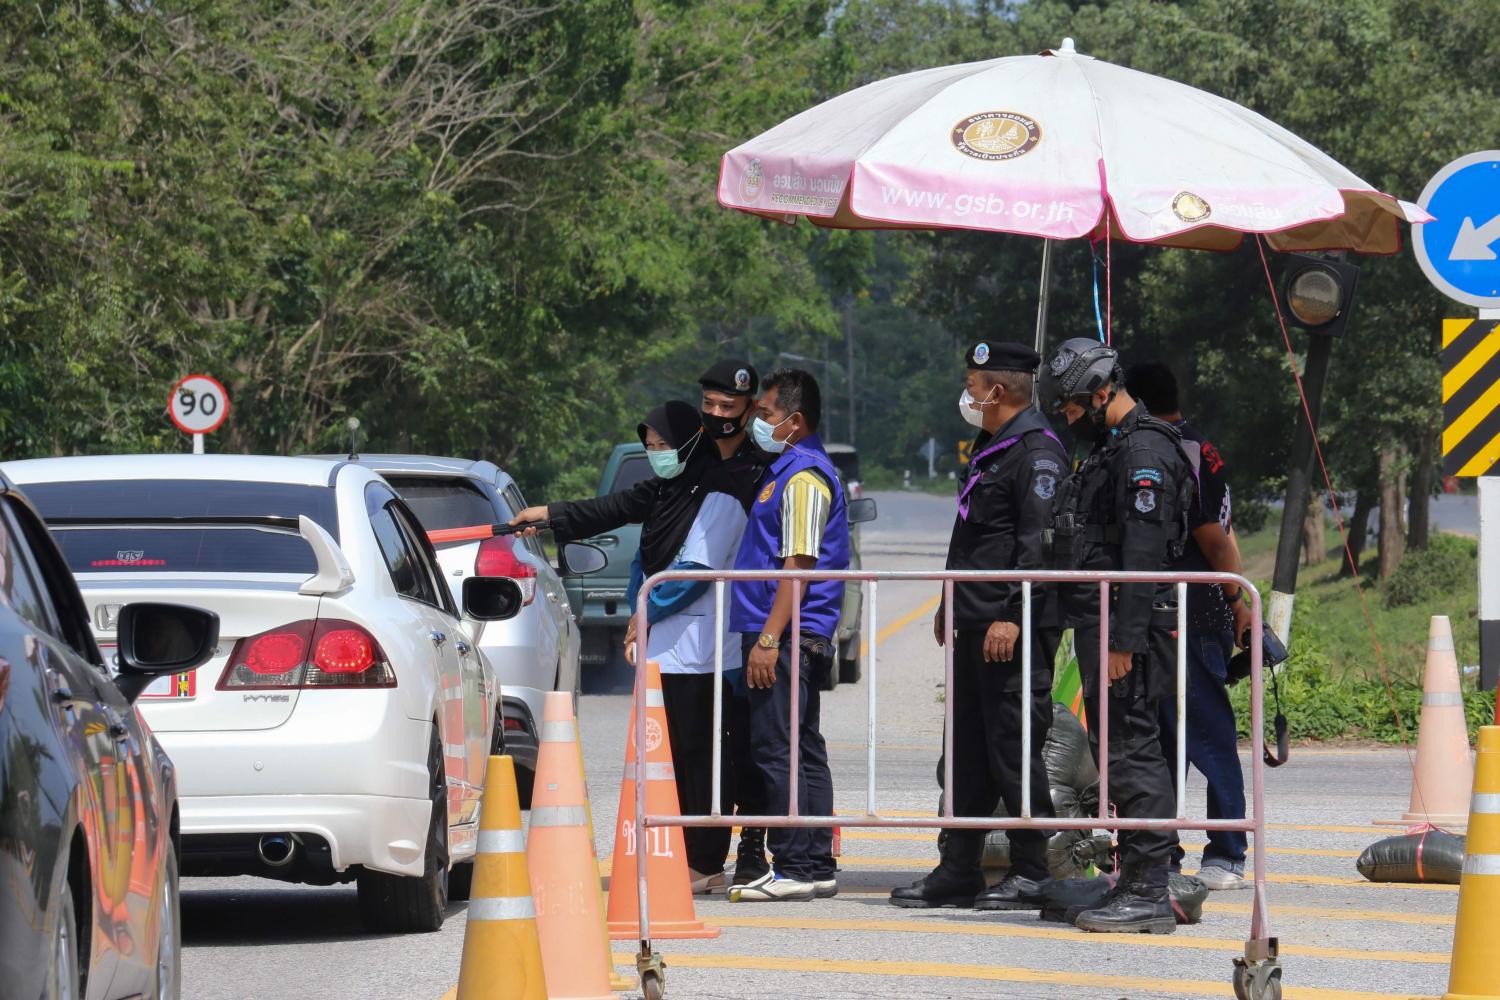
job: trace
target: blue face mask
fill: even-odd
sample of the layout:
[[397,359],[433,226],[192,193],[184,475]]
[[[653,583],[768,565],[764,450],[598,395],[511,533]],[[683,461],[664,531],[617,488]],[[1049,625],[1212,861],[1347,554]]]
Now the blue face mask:
[[751,428],[752,435],[758,447],[769,454],[781,454],[786,448],[789,442],[774,438],[774,430],[791,419],[791,414],[782,421],[773,425],[759,417],[754,418]]
[[665,479],[671,479],[681,474],[687,464],[679,458],[676,449],[647,451],[647,456],[654,473],[659,477]]

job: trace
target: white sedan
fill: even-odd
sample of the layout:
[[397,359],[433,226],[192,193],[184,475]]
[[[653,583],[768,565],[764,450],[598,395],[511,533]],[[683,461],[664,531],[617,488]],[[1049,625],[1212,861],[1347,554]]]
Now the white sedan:
[[215,656],[197,672],[164,679],[140,700],[140,711],[178,767],[183,875],[249,874],[320,885],[356,879],[363,922],[372,930],[415,931],[439,928],[449,898],[467,898],[477,840],[480,799],[491,743],[498,682],[476,646],[481,621],[510,617],[520,606],[520,592],[509,579],[466,580],[464,621],[417,520],[380,475],[350,462],[251,456],[142,455],[46,459],[8,463],[4,470],[32,496],[79,581],[104,655],[112,654],[119,608],[131,602],[158,601],[197,605],[219,613],[222,634]]

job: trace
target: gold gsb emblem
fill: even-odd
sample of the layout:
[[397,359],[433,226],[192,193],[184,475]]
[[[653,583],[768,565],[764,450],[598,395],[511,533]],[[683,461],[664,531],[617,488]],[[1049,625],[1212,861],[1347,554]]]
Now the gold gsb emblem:
[[1211,206],[1202,198],[1190,192],[1183,191],[1176,195],[1172,202],[1172,211],[1182,222],[1193,223],[1200,222],[1209,218],[1212,213]]
[[763,184],[763,173],[760,158],[755,158],[750,161],[741,179],[740,192],[743,199],[747,201],[755,201],[760,194]]
[[767,502],[773,494],[777,485],[775,479],[764,487],[758,498],[758,502],[763,503]]
[[1027,153],[1040,142],[1042,135],[1039,125],[1035,120],[1024,115],[1006,111],[984,112],[965,118],[953,127],[950,138],[955,148],[961,153],[980,160],[995,161],[1014,159]]

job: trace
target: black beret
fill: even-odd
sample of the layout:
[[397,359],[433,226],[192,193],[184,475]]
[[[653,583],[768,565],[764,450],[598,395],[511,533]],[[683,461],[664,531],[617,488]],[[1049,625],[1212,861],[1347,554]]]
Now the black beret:
[[756,369],[746,362],[732,359],[724,359],[717,362],[700,376],[699,383],[702,387],[735,395],[754,395],[759,387],[759,378]]
[[990,371],[1017,371],[1034,373],[1040,364],[1040,356],[1030,347],[1020,343],[980,341],[970,348],[966,356],[967,368]]

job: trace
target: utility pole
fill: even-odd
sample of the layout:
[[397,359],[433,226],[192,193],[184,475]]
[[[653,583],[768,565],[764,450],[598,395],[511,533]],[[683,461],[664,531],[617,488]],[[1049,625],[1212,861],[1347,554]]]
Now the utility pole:
[[1310,344],[1302,382],[1307,398],[1307,415],[1299,414],[1297,422],[1303,424],[1308,414],[1312,421],[1306,433],[1295,438],[1288,476],[1266,624],[1285,643],[1289,643],[1292,616],[1304,522],[1310,502],[1310,481],[1314,460],[1314,441],[1334,338],[1325,334],[1309,333]]
[[854,297],[851,293],[846,296],[845,311],[846,383],[848,401],[848,443],[852,446],[856,445],[855,369],[855,358],[852,320]]

